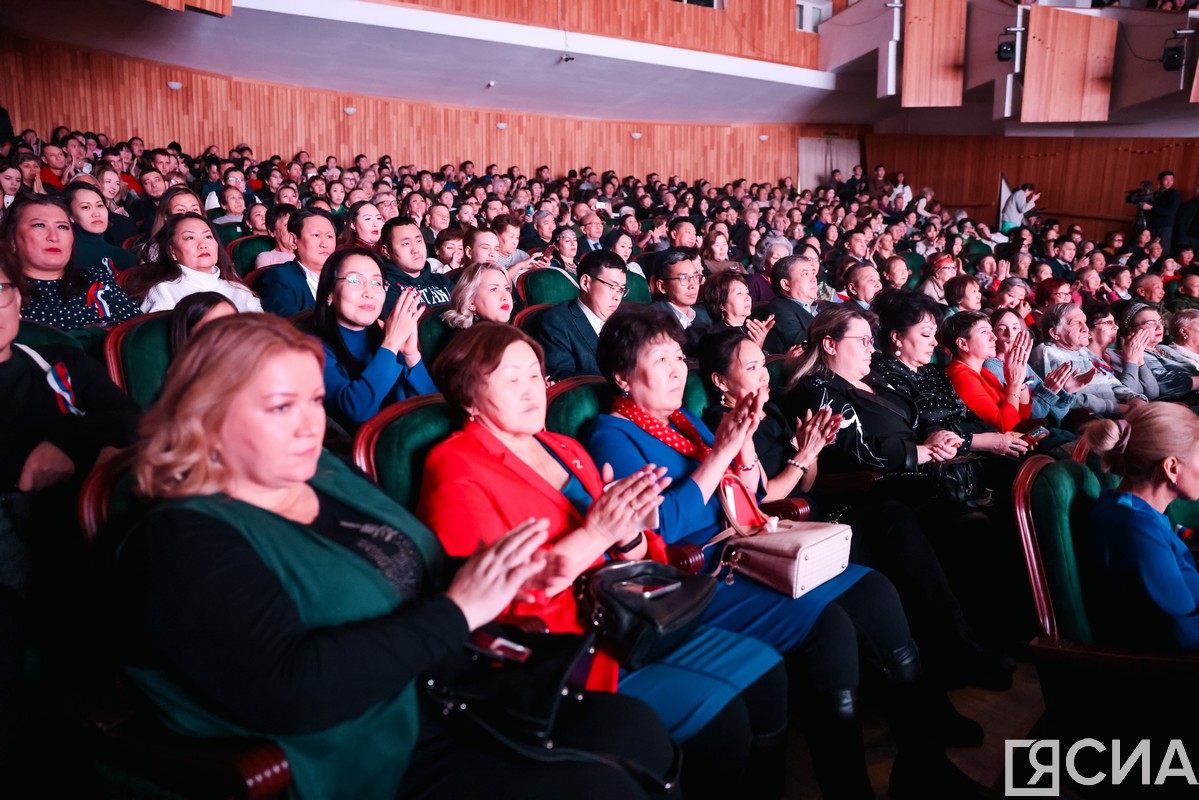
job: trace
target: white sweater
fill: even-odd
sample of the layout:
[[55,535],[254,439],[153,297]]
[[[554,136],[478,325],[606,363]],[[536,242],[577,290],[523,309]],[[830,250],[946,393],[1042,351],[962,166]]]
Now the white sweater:
[[159,283],[152,287],[142,304],[142,309],[145,313],[173,309],[178,302],[187,296],[199,292],[208,291],[217,292],[230,300],[239,312],[262,312],[262,307],[258,298],[246,287],[221,279],[216,268],[209,274],[181,266],[181,276],[176,280]]

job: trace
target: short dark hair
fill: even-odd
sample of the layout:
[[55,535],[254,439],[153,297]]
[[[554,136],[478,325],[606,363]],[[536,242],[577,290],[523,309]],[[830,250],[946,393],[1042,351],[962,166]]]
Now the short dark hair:
[[290,217],[299,211],[298,207],[294,205],[286,203],[276,203],[268,209],[265,221],[267,229],[273,231],[280,217]]
[[623,259],[615,253],[607,250],[596,250],[586,253],[578,263],[577,268],[577,277],[586,275],[594,279],[605,269],[616,270],[623,273],[627,272],[627,267]]
[[941,334],[942,342],[954,355],[958,355],[960,351],[957,345],[957,338],[967,338],[978,323],[990,321],[987,315],[980,311],[964,311],[945,318],[941,326]]
[[288,223],[288,232],[297,237],[302,235],[304,222],[312,218],[318,217],[324,219],[333,225],[333,220],[330,214],[320,209],[306,208],[297,211],[290,216]]
[[[506,229],[514,227],[518,229],[521,227],[521,223],[513,216],[508,214],[501,214],[493,218],[490,225],[490,229],[498,236],[502,234]],[[494,199],[498,202],[498,197]]]
[[931,316],[936,324],[940,320],[942,308],[934,299],[921,293],[903,290],[882,292],[872,303],[872,310],[877,314],[879,321],[878,341],[885,348],[891,346],[893,333],[901,336],[918,324],[927,316]]
[[967,290],[972,283],[977,285],[977,279],[972,275],[965,274],[958,275],[946,282],[944,287],[946,303],[950,306],[958,306],[964,298]]
[[669,338],[683,347],[687,344],[684,330],[673,313],[649,306],[634,304],[624,304],[605,323],[601,330],[596,351],[596,360],[601,372],[613,389],[617,390],[616,375],[630,375],[635,368],[642,349],[650,342],[660,338]]
[[708,333],[701,339],[698,368],[702,379],[711,392],[716,389],[712,378],[712,374],[726,375],[741,344],[749,339],[740,328],[726,328]]
[[530,345],[545,373],[544,352],[540,344],[514,325],[478,322],[454,336],[435,360],[430,371],[435,385],[439,388],[448,403],[463,410],[474,404],[484,379],[498,367],[507,348],[518,341]]
[[234,303],[222,294],[211,291],[194,292],[181,299],[173,309],[170,322],[168,345],[172,358],[179,352],[190,337],[194,328],[211,309],[223,303],[228,305],[236,310]]
[[726,270],[719,273],[705,282],[700,292],[700,301],[714,321],[719,321],[722,317],[722,307],[727,302],[729,293],[734,283],[740,283],[748,288],[748,282],[745,276],[732,270]]

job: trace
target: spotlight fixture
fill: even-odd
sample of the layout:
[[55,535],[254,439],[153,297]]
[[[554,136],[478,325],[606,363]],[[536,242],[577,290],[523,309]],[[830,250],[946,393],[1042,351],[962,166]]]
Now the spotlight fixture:
[[631,134],[631,138],[635,140],[640,140],[642,137],[642,133],[638,132],[632,132]]
[[180,81],[166,81],[167,87],[172,90],[177,91],[182,89],[183,85]]
[[769,140],[769,135],[765,134],[760,134],[758,138],[760,142],[765,142]]
[[357,111],[356,107],[349,106],[343,108],[344,113],[351,116],[355,115]]
[[1016,44],[1014,40],[1001,40],[998,44],[996,55],[999,62],[1010,62],[1015,59],[1016,49]]
[[505,122],[497,122],[496,125],[497,129],[503,130],[507,128],[508,124]]

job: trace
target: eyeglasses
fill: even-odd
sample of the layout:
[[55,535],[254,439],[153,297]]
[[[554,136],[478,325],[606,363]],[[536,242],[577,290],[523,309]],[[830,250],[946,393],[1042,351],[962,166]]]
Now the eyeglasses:
[[1152,319],[1139,323],[1133,327],[1140,328],[1145,327],[1164,328],[1164,322],[1160,319]]
[[860,336],[847,336],[843,337],[838,341],[859,341],[866,349],[873,349],[874,345],[874,339],[873,335],[864,335]]
[[338,281],[343,281],[364,291],[367,288],[385,291],[389,288],[388,282],[381,279],[367,279],[361,276],[355,275],[351,275],[346,277],[335,279]]
[[5,282],[0,284],[0,308],[6,308],[10,306],[16,296],[16,287],[14,283]]
[[597,277],[592,276],[592,280],[600,283],[610,288],[622,297],[627,295],[629,291],[628,287],[624,285],[615,284]]
[[670,281],[677,281],[681,284],[687,285],[688,284],[702,284],[704,277],[701,273],[692,273],[694,274],[682,275],[671,278],[664,278],[661,280]]

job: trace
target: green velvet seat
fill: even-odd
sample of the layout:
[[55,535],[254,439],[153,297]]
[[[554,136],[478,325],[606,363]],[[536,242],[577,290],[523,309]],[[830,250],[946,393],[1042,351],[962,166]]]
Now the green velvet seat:
[[547,311],[552,308],[552,304],[546,303],[531,306],[520,311],[511,319],[514,325],[535,339],[539,339],[541,321]]
[[448,309],[448,305],[436,305],[427,307],[423,313],[418,325],[418,335],[422,357],[427,366],[431,365],[441,351],[457,331],[442,319],[442,314]]
[[622,302],[645,304],[649,304],[652,299],[648,282],[644,277],[632,272],[627,272],[626,275],[628,292],[625,296]]
[[919,276],[926,262],[925,258],[921,255],[913,251],[901,253],[902,257],[914,276]]
[[271,236],[255,235],[248,235],[235,240],[228,245],[235,269],[238,275],[243,277],[253,269],[258,255],[273,249],[275,244],[274,240]]
[[525,273],[517,280],[517,290],[526,307],[542,304],[555,304],[579,297],[579,287],[565,272],[555,269],[536,269]]
[[170,361],[169,340],[171,311],[165,311],[145,315],[123,322],[112,330],[105,345],[105,358],[111,378],[144,410],[152,404],[161,391]]
[[421,395],[388,407],[359,428],[354,440],[354,460],[357,466],[373,477],[388,496],[413,512],[419,500],[425,461],[431,449],[461,427],[461,414],[446,403],[441,395]]
[[28,320],[20,320],[18,332],[15,338],[16,343],[23,344],[35,349],[40,345],[63,345],[83,349],[83,345],[78,340],[67,333],[51,326]]
[[681,407],[691,412],[697,417],[702,418],[708,407],[719,402],[718,398],[714,398],[697,371],[689,371],[687,378]]
[[249,235],[250,231],[249,227],[243,223],[228,223],[215,226],[223,246],[227,247],[234,242]]
[[598,416],[610,412],[612,393],[605,379],[598,376],[580,376],[567,379],[549,388],[547,396],[546,430],[581,441],[588,425]]

